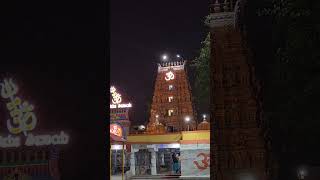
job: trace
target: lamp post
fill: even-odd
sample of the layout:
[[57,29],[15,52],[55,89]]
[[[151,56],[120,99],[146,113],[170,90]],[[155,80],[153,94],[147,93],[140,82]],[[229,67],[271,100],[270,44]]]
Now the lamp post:
[[[163,54],[161,57],[161,59],[164,63],[165,62],[169,60],[169,56],[167,54]],[[183,60],[183,58],[180,54],[176,54],[176,60]]]
[[178,60],[183,60],[183,57],[179,54],[177,54],[176,57]]
[[206,115],[206,114],[201,115],[203,116],[203,121],[205,121],[207,116]]
[[190,117],[188,116],[185,117],[185,122],[186,122],[188,126],[188,130],[189,132],[189,127]]
[[169,58],[168,57],[165,53],[163,56],[162,54],[162,60],[165,61]]
[[139,128],[140,131],[144,131],[145,130],[145,126],[144,125],[140,125]]

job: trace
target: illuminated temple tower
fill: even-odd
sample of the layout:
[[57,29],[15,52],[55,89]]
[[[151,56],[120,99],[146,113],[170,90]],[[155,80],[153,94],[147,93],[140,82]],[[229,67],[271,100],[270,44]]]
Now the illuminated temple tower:
[[254,75],[254,69],[249,57],[249,52],[245,42],[245,31],[242,27],[242,18],[244,2],[239,0],[237,2],[230,0],[214,0],[211,5],[211,14],[208,16],[207,23],[210,27],[211,39],[211,58],[210,62],[211,74],[211,102],[212,132],[213,138],[211,142],[214,154],[212,155],[213,163],[211,177],[216,180],[229,180],[252,179],[266,180],[269,172],[267,142],[261,115],[260,101],[258,97],[259,87]]
[[186,67],[186,61],[175,61],[173,62],[169,62],[158,64],[158,72],[156,80],[151,108],[151,113],[147,130],[150,133],[160,133],[176,131],[188,130],[192,130],[196,129],[195,112],[193,107],[191,91],[185,67]]

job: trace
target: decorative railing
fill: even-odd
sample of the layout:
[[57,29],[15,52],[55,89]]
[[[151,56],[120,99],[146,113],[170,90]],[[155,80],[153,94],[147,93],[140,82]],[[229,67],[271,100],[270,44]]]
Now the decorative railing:
[[169,62],[166,62],[160,63],[161,67],[177,66],[180,66],[185,64],[185,61],[173,61]]
[[235,3],[236,5],[236,0],[211,0],[211,4],[209,5],[210,11],[210,13],[229,12],[234,11]]

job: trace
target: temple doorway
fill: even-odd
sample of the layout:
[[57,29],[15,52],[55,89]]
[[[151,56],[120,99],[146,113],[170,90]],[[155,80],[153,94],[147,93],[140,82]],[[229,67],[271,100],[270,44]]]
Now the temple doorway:
[[[173,160],[172,156],[174,155],[178,155],[179,157],[180,151],[178,148],[159,148],[157,154],[157,174],[166,175],[179,174],[180,170],[177,172],[174,171],[173,166]],[[181,166],[179,162],[179,167],[177,168],[181,169]]]
[[151,175],[151,152],[148,151],[148,149],[141,149],[137,152],[135,152],[135,159],[136,171],[136,175]]

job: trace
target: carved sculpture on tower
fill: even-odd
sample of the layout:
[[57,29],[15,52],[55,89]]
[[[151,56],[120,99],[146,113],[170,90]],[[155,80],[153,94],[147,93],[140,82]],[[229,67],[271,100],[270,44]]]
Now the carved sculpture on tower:
[[196,130],[195,112],[193,107],[191,91],[185,67],[187,61],[176,61],[174,62],[169,62],[158,64],[158,71],[156,79],[153,97],[151,107],[151,112],[147,129],[147,133],[158,133],[173,132],[187,130]]
[[250,60],[249,51],[245,43],[245,30],[242,23],[244,1],[238,0],[237,2],[230,0],[214,0],[211,5],[211,12],[207,19],[207,24],[210,28],[211,40],[211,58],[210,62],[211,76],[211,101],[210,105],[212,121],[212,145],[214,154],[212,154],[213,164],[211,177],[216,180],[224,180],[255,179],[264,180],[268,179],[269,167],[269,152],[266,145],[265,133],[261,113],[261,108],[258,94],[259,86],[254,74],[254,69]]
[[152,109],[151,108],[150,122],[154,122],[153,123],[149,123],[147,127],[147,133],[150,134],[162,134],[166,133],[166,131],[165,126],[161,123],[159,121],[159,115],[157,115],[155,111]]

